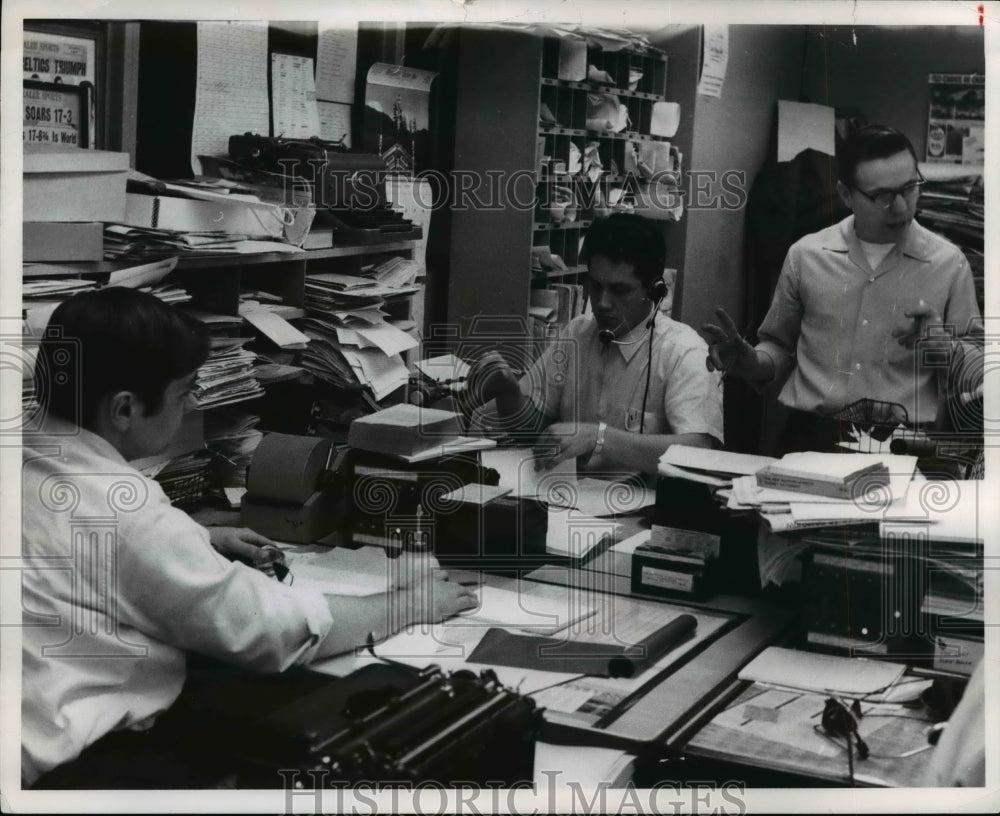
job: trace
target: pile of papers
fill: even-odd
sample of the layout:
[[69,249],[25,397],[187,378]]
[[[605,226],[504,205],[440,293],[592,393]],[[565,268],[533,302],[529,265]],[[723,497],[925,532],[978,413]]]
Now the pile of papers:
[[253,339],[236,336],[243,322],[242,317],[212,313],[198,309],[187,309],[189,314],[207,325],[211,336],[211,349],[208,359],[198,370],[192,395],[199,409],[216,407],[259,397],[263,394],[263,388],[255,375],[254,366],[257,354],[243,347]]
[[[730,511],[756,511],[774,532],[878,523],[891,511],[901,512],[915,473],[917,457],[891,454],[819,453],[791,454],[783,459],[674,445],[662,455],[659,465],[659,475],[696,481],[720,488]],[[818,482],[828,481],[831,474],[852,474],[865,470],[879,476],[867,485],[862,476],[850,498],[843,498],[812,492],[804,480],[792,489],[782,489],[763,485],[757,473],[772,471],[780,464],[788,468],[812,467]]]
[[215,457],[216,469],[222,487],[245,487],[247,471],[253,455],[263,438],[263,433],[256,428],[261,418],[256,415],[228,409],[206,413],[205,418],[205,446]]
[[255,354],[243,347],[251,338],[213,338],[211,352],[205,364],[198,369],[195,385],[192,394],[200,409],[216,407],[259,397],[263,394],[263,389],[254,373]]
[[[728,498],[727,507],[732,510],[757,510],[774,532],[822,527],[868,524],[877,524],[893,508],[898,508],[907,495],[915,472],[917,457],[887,454],[877,456],[887,470],[887,484],[877,484],[867,490],[861,489],[851,498],[843,499],[830,496],[762,486],[756,474],[733,479],[732,491]],[[858,454],[824,454],[831,457],[868,458]]]
[[[305,305],[307,316],[298,325],[311,342],[302,356],[302,365],[318,377],[341,387],[368,386],[376,400],[381,400],[408,382],[409,373],[400,354],[419,345],[417,339],[407,331],[414,328],[412,321],[391,321],[383,308],[389,300],[412,296],[420,287],[413,285],[386,285],[375,278],[329,273],[307,275],[305,285]],[[417,270],[404,264],[394,264],[373,269],[373,275],[381,270],[389,281],[413,279]]]
[[232,254],[238,252],[237,245],[248,238],[244,235],[233,235],[219,231],[186,232],[108,224],[104,227],[104,250],[106,259],[129,258],[154,258],[179,254],[194,255]]
[[95,289],[97,285],[91,280],[31,278],[22,283],[22,297],[25,302],[35,302],[47,300],[59,300],[67,298],[79,292]]

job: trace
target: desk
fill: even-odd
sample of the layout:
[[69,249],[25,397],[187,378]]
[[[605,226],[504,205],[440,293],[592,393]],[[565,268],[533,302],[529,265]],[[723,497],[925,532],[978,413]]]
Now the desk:
[[[557,601],[568,613],[585,603],[595,608],[597,613],[574,626],[570,638],[587,642],[633,643],[670,621],[670,615],[688,611],[698,619],[698,636],[676,648],[636,679],[587,678],[576,682],[567,675],[494,666],[503,683],[537,695],[536,700],[552,710],[542,736],[559,742],[638,749],[658,744],[684,725],[692,712],[701,708],[750,658],[781,636],[793,617],[788,611],[760,602],[726,596],[706,604],[666,603],[661,599],[636,599],[614,577],[561,567],[547,567],[520,576],[474,575],[488,586],[515,593],[522,608],[531,611],[544,601]],[[452,670],[467,668],[480,671],[484,666],[467,662],[467,658],[488,627],[458,618],[437,627],[416,627],[375,647],[375,655],[421,667],[433,663]],[[342,676],[376,659],[368,655],[346,655],[315,663],[315,670]],[[568,680],[561,696],[540,691],[543,686]],[[339,560],[336,549],[322,559],[333,563]]]
[[[821,694],[772,690],[758,684],[738,683],[731,687],[732,697],[712,720],[697,731],[683,748],[688,773],[752,775],[768,787],[814,785],[846,786],[851,784],[845,742],[825,735],[819,725],[826,697]],[[861,704],[864,715],[859,722],[859,731],[872,752],[866,760],[855,759],[853,766],[853,785],[863,787],[912,787],[921,785],[932,752],[925,731],[934,721],[925,711],[908,709],[898,706]],[[774,721],[755,719],[759,710],[774,712]]]
[[[838,762],[837,746],[824,746],[803,758],[783,745],[745,735],[737,740],[718,719],[728,707],[746,705],[745,695],[761,693],[734,679],[741,668],[761,649],[788,637],[795,610],[756,598],[720,594],[700,603],[687,601],[665,604],[662,599],[633,595],[628,578],[560,566],[540,568],[519,576],[475,575],[489,586],[525,592],[525,597],[567,598],[567,591],[581,592],[602,608],[601,616],[656,614],[656,610],[681,608],[699,614],[699,626],[715,627],[711,637],[690,647],[691,654],[670,656],[653,676],[611,698],[609,716],[588,721],[551,711],[540,739],[564,744],[609,747],[636,754],[641,760],[656,756],[685,757],[685,767],[660,766],[657,777],[639,775],[637,784],[653,784],[668,778],[739,779],[772,787],[847,784],[847,762]],[[477,641],[467,627],[460,637],[439,639],[428,631],[409,641],[394,639],[376,647],[375,654],[418,665],[437,663],[447,669],[466,668],[465,657]],[[855,767],[857,785],[913,785],[920,779],[931,752],[923,749],[898,767],[891,761],[875,757]],[[312,668],[337,675],[347,674],[373,658],[350,655],[319,663]],[[924,720],[892,723],[911,727],[897,734],[885,732],[881,736],[903,737],[918,742],[923,739]],[[525,681],[501,677],[502,682],[515,687]],[[323,553],[336,562],[338,549]],[[625,532],[635,529],[634,519],[629,519]],[[532,692],[537,688],[525,684],[521,692]]]

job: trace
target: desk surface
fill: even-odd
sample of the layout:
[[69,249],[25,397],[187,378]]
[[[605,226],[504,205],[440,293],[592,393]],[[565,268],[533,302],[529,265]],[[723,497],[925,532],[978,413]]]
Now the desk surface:
[[[819,724],[826,697],[820,694],[772,689],[756,684],[740,684],[742,691],[693,736],[684,749],[688,756],[812,777],[838,786],[851,784],[845,741],[827,736]],[[934,722],[925,712],[896,705],[878,705],[863,703],[859,730],[871,753],[866,760],[854,759],[854,784],[858,786],[905,787],[921,786],[932,753],[925,731]]]

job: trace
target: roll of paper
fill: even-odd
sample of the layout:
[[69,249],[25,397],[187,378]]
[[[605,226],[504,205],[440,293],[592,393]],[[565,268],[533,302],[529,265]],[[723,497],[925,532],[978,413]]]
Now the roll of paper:
[[252,497],[269,501],[302,504],[316,491],[318,479],[329,459],[332,440],[321,438],[272,433],[265,435],[254,454],[247,477],[247,492]]

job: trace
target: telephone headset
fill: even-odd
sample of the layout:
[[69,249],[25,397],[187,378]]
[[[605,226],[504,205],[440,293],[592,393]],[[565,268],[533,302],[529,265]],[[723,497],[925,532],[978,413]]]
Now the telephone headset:
[[849,776],[852,781],[854,777],[854,756],[852,750],[852,741],[856,750],[858,759],[865,760],[870,756],[870,749],[860,735],[857,722],[863,717],[859,701],[855,699],[850,707],[838,699],[831,697],[826,700],[821,718],[821,726],[829,735],[844,738],[847,744],[847,752]]
[[644,426],[651,373],[652,361],[653,330],[655,326],[655,320],[660,304],[668,293],[668,286],[662,277],[657,277],[650,285],[647,290],[647,298],[653,302],[649,318],[646,323],[646,331],[638,338],[627,341],[620,341],[615,339],[615,330],[606,329],[599,331],[598,338],[602,345],[606,348],[612,345],[631,345],[640,342],[648,337],[648,354],[646,378],[640,420],[640,434],[644,432]]

